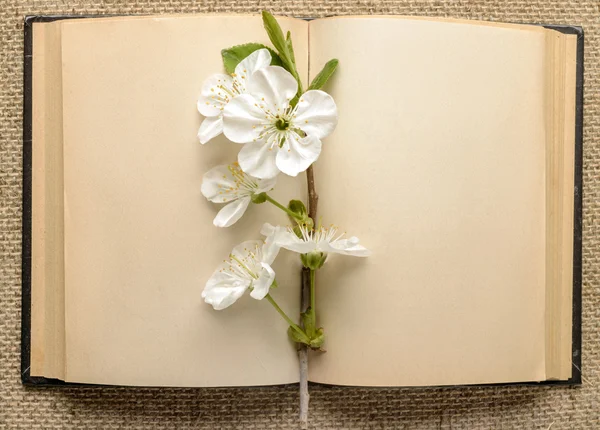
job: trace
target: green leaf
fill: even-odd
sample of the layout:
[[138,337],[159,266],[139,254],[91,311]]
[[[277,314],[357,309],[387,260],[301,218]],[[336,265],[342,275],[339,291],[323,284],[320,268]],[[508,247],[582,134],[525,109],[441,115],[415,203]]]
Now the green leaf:
[[283,63],[283,67],[293,75],[298,84],[298,91],[294,98],[290,102],[290,106],[295,107],[297,103],[300,94],[304,93],[302,82],[296,69],[293,48],[291,40],[291,36],[288,31],[288,38],[286,39],[281,28],[272,14],[264,10],[262,13],[264,27],[273,45],[276,49]]
[[301,333],[296,330],[291,326],[289,326],[287,332],[290,339],[296,343],[302,343],[300,344],[310,345],[310,340],[305,334]]
[[282,60],[290,68],[293,64],[289,51],[287,42],[284,36],[281,28],[273,15],[266,11],[263,11],[262,14],[264,27],[271,42],[280,55]]
[[290,105],[292,108],[296,106],[300,97],[298,92],[292,100],[290,100]]
[[307,90],[314,90],[322,88],[335,71],[338,65],[338,59],[333,59],[328,61],[325,65],[321,71],[313,80]]
[[311,336],[310,342],[309,345],[312,349],[319,350],[323,344],[325,340],[325,338],[323,328],[320,328],[315,331],[314,336]]
[[316,328],[313,322],[314,320],[314,314],[313,310],[309,307],[305,312],[301,314],[302,322],[303,320],[304,330],[309,339],[308,344],[311,348],[316,350],[321,348],[323,344],[325,339],[324,332],[323,328]]
[[293,45],[291,37],[291,33],[292,32],[288,31],[286,37],[286,42],[289,52],[291,61],[295,64],[295,54],[294,52]]
[[237,65],[249,55],[259,49],[268,49],[271,55],[271,65],[283,66],[283,62],[277,53],[270,48],[260,43],[248,43],[221,50],[221,54],[226,72],[230,74],[234,72]]

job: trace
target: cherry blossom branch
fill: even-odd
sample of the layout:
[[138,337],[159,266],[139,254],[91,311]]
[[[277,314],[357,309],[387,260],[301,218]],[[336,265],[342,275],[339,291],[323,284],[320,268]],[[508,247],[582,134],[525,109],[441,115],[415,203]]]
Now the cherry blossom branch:
[[[309,399],[310,397],[308,389],[308,346],[303,344],[299,344],[298,355],[299,359],[300,385],[299,389],[300,399],[300,409],[299,413],[300,429],[308,429],[308,413]],[[302,272],[301,305],[301,311],[306,312],[308,306],[309,300],[308,296],[310,271],[307,267],[303,267]]]
[[308,206],[308,216],[313,219],[316,224],[317,220],[317,208],[319,197],[316,191],[315,184],[313,167],[311,164],[306,171],[307,175],[308,195],[309,199]]
[[[280,171],[292,177],[304,171],[307,162],[314,163],[320,152],[320,139],[330,134],[336,126],[338,117],[337,108],[333,98],[321,89],[333,74],[338,66],[338,59],[330,59],[307,87],[303,86],[296,64],[291,32],[284,33],[276,19],[268,11],[262,11],[263,25],[274,48],[258,43],[247,43],[222,50],[223,63],[231,78],[226,81],[215,75],[205,82],[198,103],[199,112],[205,117],[198,134],[201,143],[206,143],[220,133],[215,124],[229,124],[221,129],[226,137],[238,143],[248,144],[260,140],[259,145],[244,146],[243,162],[228,166],[217,166],[203,176],[202,193],[208,199],[216,203],[227,203],[219,212],[212,223],[219,227],[229,227],[240,219],[248,207],[248,198],[254,204],[270,203],[288,215],[294,227],[286,228],[264,224],[260,233],[267,237],[262,241],[246,241],[234,247],[229,260],[222,263],[206,285],[201,297],[217,311],[228,307],[240,297],[239,285],[252,290],[251,295],[257,299],[265,298],[288,324],[288,337],[298,345],[300,388],[300,405],[299,422],[302,429],[308,428],[309,393],[308,388],[308,349],[321,350],[324,340],[323,327],[317,328],[316,318],[315,271],[323,266],[329,252],[367,257],[370,251],[359,245],[355,236],[345,240],[344,234],[338,234],[336,227],[315,229],[319,196],[316,191],[313,166],[307,168],[308,205],[299,200],[291,200],[285,206],[266,193],[275,186],[275,177]],[[256,281],[260,278],[256,273],[273,273],[274,250],[280,247],[299,253],[303,266],[301,280],[301,323],[296,325],[268,293],[271,286]],[[265,107],[279,101],[265,99],[260,91],[247,91],[244,81],[269,82],[277,87],[277,94],[285,94],[288,102],[281,105],[277,115]],[[248,121],[251,103],[243,101],[254,100],[254,106],[263,110],[268,120]],[[303,151],[293,150],[293,138],[300,139],[305,147]],[[267,148],[277,151],[277,157],[263,157],[263,151]],[[317,134],[314,128],[320,124],[324,130]],[[214,97],[224,91],[228,96]],[[230,289],[225,295],[223,288]]]
[[[302,429],[308,428],[308,411],[310,395],[308,389],[308,345],[300,345],[298,353],[299,357],[300,385],[300,411],[299,415],[300,425]],[[307,169],[308,203],[308,216],[316,223],[318,201],[319,197],[316,191],[313,167],[312,165]],[[310,295],[311,285],[311,270],[305,267],[302,270],[301,303],[301,311],[306,312],[310,302],[315,299]]]

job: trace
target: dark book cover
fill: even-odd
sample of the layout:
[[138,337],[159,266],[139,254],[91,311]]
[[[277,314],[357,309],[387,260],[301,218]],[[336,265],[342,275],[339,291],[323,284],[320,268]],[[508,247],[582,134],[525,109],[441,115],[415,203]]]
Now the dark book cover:
[[[60,385],[77,386],[86,384],[72,384],[56,379],[34,376],[30,375],[31,321],[31,251],[32,205],[32,83],[33,23],[38,22],[50,22],[59,20],[101,17],[93,16],[43,15],[45,16],[27,16],[24,21],[24,52],[23,131],[23,178],[22,245],[22,310],[21,333],[21,377],[23,384],[37,386],[53,386]],[[562,381],[523,382],[508,384],[483,384],[487,385],[581,385],[581,354],[582,342],[581,329],[582,307],[582,239],[583,135],[583,83],[584,49],[583,29],[577,26],[557,25],[542,25],[547,28],[559,31],[565,34],[577,34],[576,98],[575,147],[574,216],[573,280],[572,339],[572,378]]]

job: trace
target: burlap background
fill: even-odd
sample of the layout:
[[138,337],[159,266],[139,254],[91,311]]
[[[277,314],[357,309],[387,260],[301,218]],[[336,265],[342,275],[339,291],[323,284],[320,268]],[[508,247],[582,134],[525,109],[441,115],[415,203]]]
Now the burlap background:
[[118,0],[66,0],[21,2],[17,0],[0,0],[0,77],[1,81],[0,104],[0,260],[0,428],[208,428],[296,429],[298,393],[294,387],[253,389],[138,389],[116,388],[71,389],[23,388],[19,377],[20,329],[20,304],[22,101],[23,15],[30,14],[111,14],[202,12],[256,12],[266,7],[275,13],[302,16],[321,16],[333,14],[405,14],[458,17],[512,22],[577,24],[583,26],[585,33],[584,213],[583,290],[583,388],[529,388],[525,387],[422,389],[364,389],[311,387],[311,428],[322,429],[362,428],[445,429],[600,429],[600,171],[600,4],[599,0],[569,1],[426,1],[348,0],[339,2],[282,0],[275,2],[252,0],[195,1],[189,0],[138,0],[130,2]]

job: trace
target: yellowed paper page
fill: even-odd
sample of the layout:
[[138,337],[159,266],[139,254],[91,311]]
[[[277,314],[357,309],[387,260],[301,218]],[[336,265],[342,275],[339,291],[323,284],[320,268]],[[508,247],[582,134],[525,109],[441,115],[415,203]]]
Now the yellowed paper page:
[[52,24],[42,23],[34,23],[33,28],[33,84],[32,165],[32,254],[31,361],[30,375],[64,379],[65,334],[64,325],[64,297],[62,197],[63,193],[62,166],[62,105],[60,27]]
[[395,18],[339,18],[314,21],[310,26],[311,75],[316,74],[327,60],[336,57],[341,63],[329,89],[338,104],[341,119],[335,132],[326,142],[316,168],[320,213],[324,223],[335,222],[359,239],[374,255],[358,261],[349,257],[333,259],[318,273],[318,317],[327,334],[327,353],[311,356],[311,380],[323,383],[378,386],[467,384],[545,380],[544,343],[545,228],[544,31]]
[[546,277],[547,281],[546,304],[546,372],[548,379],[569,379],[572,374],[572,320],[573,272],[574,182],[576,88],[576,59],[577,35],[552,34],[551,52],[556,66],[548,71],[555,87],[547,107],[553,126],[550,144],[551,151],[547,153],[547,234]]
[[37,101],[33,107],[32,142],[32,191],[32,258],[31,281],[32,287],[31,310],[31,345],[30,370],[32,375],[43,375],[45,371],[45,351],[46,327],[45,320],[46,308],[45,303],[46,291],[45,225],[46,221],[45,210],[46,191],[45,176],[46,169],[45,156],[45,121],[46,117],[45,98],[46,41],[45,27],[41,26],[33,36],[33,57],[32,68],[34,76],[37,75],[37,79],[32,79],[32,87],[33,99]]
[[[192,16],[172,18],[142,18],[64,22],[63,27],[64,130],[67,371],[67,381],[132,385],[199,386],[233,386],[289,383],[299,380],[295,348],[286,337],[286,324],[265,299],[259,302],[246,296],[225,311],[215,311],[199,297],[207,279],[236,244],[249,239],[260,239],[260,224],[266,219],[286,224],[286,215],[269,205],[251,206],[241,221],[230,229],[218,229],[211,224],[219,207],[207,202],[200,192],[202,174],[213,166],[234,161],[240,146],[219,138],[202,147],[195,136],[201,120],[195,106],[203,82],[209,75],[222,71],[221,48],[251,41],[268,42],[259,16]],[[296,315],[299,308],[299,263],[294,255],[282,253],[275,265],[280,287],[271,293],[285,310]],[[303,76],[307,76],[308,44],[307,22],[282,18],[282,27],[293,32],[297,61]],[[283,199],[304,193],[304,181],[281,177],[273,196]]]
[[[563,202],[562,250],[561,296],[562,309],[561,316],[560,331],[562,340],[560,350],[561,371],[558,377],[561,379],[572,378],[572,352],[573,282],[573,231],[575,222],[573,209],[575,200],[574,186],[575,174],[575,129],[574,125],[576,120],[576,81],[577,35],[568,35],[565,42],[565,55],[566,61],[564,83],[564,139],[563,152],[564,156],[563,171],[564,190],[562,198]],[[583,190],[576,190],[578,194]]]

